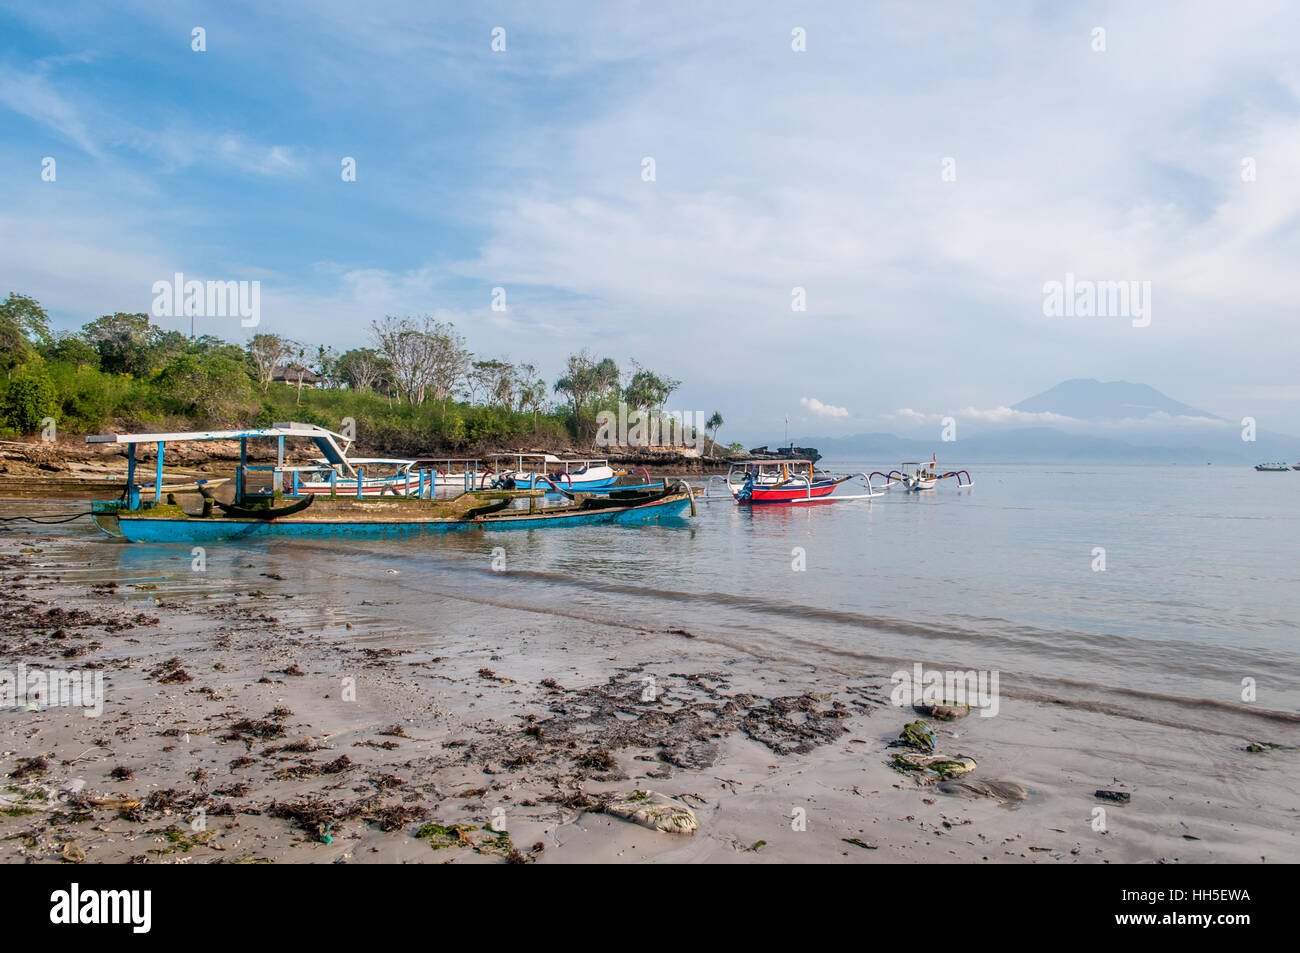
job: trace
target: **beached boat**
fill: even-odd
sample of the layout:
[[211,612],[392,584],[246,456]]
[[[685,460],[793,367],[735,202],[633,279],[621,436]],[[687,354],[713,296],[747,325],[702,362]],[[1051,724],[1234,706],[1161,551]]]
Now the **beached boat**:
[[1255,466],[1254,469],[1261,472],[1287,472],[1290,468],[1286,463],[1278,462],[1271,462],[1269,463],[1262,463]]
[[[284,494],[283,487],[299,469],[285,464],[285,440],[304,439],[314,442],[328,460],[346,460],[344,437],[314,425],[286,423],[258,429],[158,434],[112,434],[88,437],[88,443],[124,443],[128,452],[128,475],[125,499],[93,502],[94,520],[105,531],[134,542],[197,543],[252,537],[356,538],[398,538],[473,529],[523,529],[601,524],[642,524],[678,520],[695,510],[691,488],[679,483],[654,489],[620,490],[606,494],[565,493],[566,502],[549,506],[543,489],[470,490],[448,500],[416,495],[366,495],[364,481],[358,481],[351,494]],[[224,503],[205,490],[201,513],[186,511],[158,485],[149,500],[135,483],[136,447],[141,444],[157,445],[157,472],[161,473],[166,443],[238,439],[241,459],[235,474],[233,502]],[[247,451],[249,439],[273,439],[279,443],[275,465],[250,465]],[[418,484],[431,486],[430,471],[419,470]]]
[[[163,483],[161,490],[164,494],[169,493],[200,493],[206,489],[211,490],[229,483],[229,478],[214,478],[212,479],[201,479],[190,482],[172,483]],[[142,484],[140,488],[146,495],[154,489],[154,483]]]
[[937,453],[930,462],[921,462],[915,461],[902,463],[898,469],[883,473],[877,470],[870,475],[870,479],[880,475],[886,481],[878,486],[884,489],[901,486],[908,491],[922,491],[934,489],[941,480],[956,479],[957,487],[964,488],[973,486],[973,482],[967,470],[950,471],[941,473],[937,470]]
[[618,478],[626,474],[610,467],[606,459],[562,459],[551,454],[514,453],[492,455],[487,458],[497,475],[491,484],[496,489],[550,489],[554,484],[570,491],[583,491],[600,490],[614,486]]
[[[347,457],[342,464],[332,464],[323,457],[317,461],[318,466],[293,468],[290,482],[284,486],[284,493],[295,495],[316,494],[355,495],[359,485],[362,496],[398,495],[403,496],[430,496],[440,492],[444,493],[487,488],[496,477],[491,471],[480,467],[480,460],[472,458],[365,458]],[[422,471],[426,474],[425,480],[419,479]]]
[[732,499],[740,505],[797,504],[867,498],[884,494],[869,486],[866,494],[832,496],[836,488],[847,481],[857,478],[867,479],[867,474],[854,474],[835,476],[815,468],[813,461],[806,459],[777,459],[757,458],[733,462],[725,478],[717,474],[708,481],[709,490],[717,480],[724,483]]

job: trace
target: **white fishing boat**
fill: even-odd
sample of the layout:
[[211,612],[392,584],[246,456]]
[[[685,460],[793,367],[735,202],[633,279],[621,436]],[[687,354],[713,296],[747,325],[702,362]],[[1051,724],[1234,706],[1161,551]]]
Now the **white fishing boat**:
[[605,459],[564,459],[548,453],[493,454],[487,458],[495,473],[491,486],[507,489],[550,489],[557,487],[569,491],[590,491],[612,487],[620,476],[626,475],[625,471],[615,471]]
[[1286,463],[1278,462],[1270,462],[1256,465],[1254,469],[1261,472],[1287,472],[1290,468]]
[[973,482],[967,470],[950,471],[941,473],[937,466],[937,454],[928,462],[915,461],[902,463],[899,468],[885,473],[878,471],[872,472],[871,477],[879,475],[885,479],[884,489],[900,486],[909,491],[921,491],[932,490],[944,479],[955,479],[959,488],[973,487]]

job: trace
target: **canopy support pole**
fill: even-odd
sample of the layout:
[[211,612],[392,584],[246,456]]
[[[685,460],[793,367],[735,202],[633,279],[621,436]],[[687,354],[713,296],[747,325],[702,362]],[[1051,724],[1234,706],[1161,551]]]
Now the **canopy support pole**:
[[136,444],[132,443],[128,445],[127,492],[127,504],[129,510],[138,510],[140,505],[139,494],[135,480],[136,458]]

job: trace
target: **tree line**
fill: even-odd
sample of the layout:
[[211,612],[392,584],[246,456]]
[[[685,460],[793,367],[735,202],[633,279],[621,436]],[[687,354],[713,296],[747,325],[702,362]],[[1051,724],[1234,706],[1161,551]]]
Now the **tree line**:
[[[0,430],[10,435],[39,433],[51,419],[62,432],[79,433],[122,427],[141,430],[156,425],[202,428],[261,425],[286,418],[337,428],[342,417],[350,416],[379,443],[397,449],[407,441],[441,444],[453,449],[518,438],[590,440],[598,412],[623,404],[639,411],[660,411],[681,382],[631,361],[626,371],[609,357],[594,358],[586,349],[569,356],[559,379],[547,384],[533,364],[473,355],[453,325],[430,317],[388,316],[371,323],[369,346],[338,352],[328,345],[312,345],[270,332],[256,333],[242,346],[208,334],[192,337],[153,325],[148,314],[119,312],[93,320],[74,332],[54,333],[45,310],[30,296],[11,293],[0,307]],[[715,434],[723,419],[716,411],[708,426]]]

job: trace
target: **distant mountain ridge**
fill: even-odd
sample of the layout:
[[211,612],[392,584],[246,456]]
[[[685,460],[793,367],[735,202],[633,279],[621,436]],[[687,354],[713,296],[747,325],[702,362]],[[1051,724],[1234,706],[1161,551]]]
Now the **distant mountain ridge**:
[[1220,420],[1217,416],[1172,399],[1146,384],[1118,381],[1102,382],[1095,379],[1073,379],[1062,382],[1045,391],[1016,403],[1011,409],[1027,413],[1051,413],[1083,420],[1109,420],[1147,417],[1155,413]]
[[[1013,409],[1027,413],[1051,413],[1081,421],[1094,421],[1109,428],[1106,433],[1069,431],[1049,426],[1000,428],[973,424],[962,427],[959,441],[943,442],[937,430],[932,437],[901,436],[885,433],[865,433],[842,437],[799,437],[797,444],[817,448],[827,461],[869,461],[880,463],[908,460],[927,460],[936,452],[942,464],[972,462],[1097,462],[1169,464],[1250,463],[1274,459],[1300,461],[1300,438],[1259,431],[1254,442],[1242,441],[1240,430],[1222,418],[1170,398],[1147,385],[1123,381],[1103,382],[1092,379],[1071,379],[1014,405]],[[1146,431],[1127,432],[1116,421],[1149,418],[1158,415],[1206,419],[1203,425],[1185,421],[1177,427],[1146,426]]]

